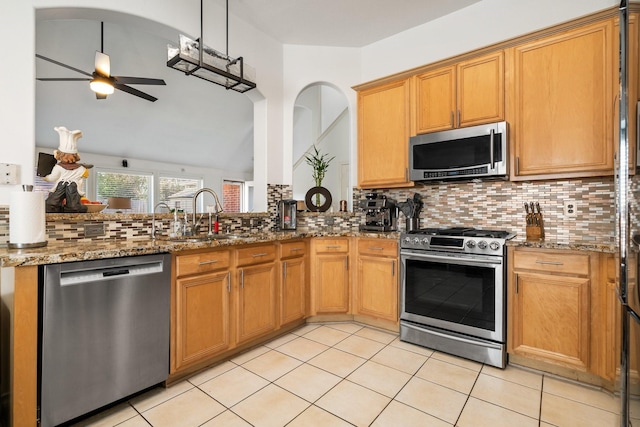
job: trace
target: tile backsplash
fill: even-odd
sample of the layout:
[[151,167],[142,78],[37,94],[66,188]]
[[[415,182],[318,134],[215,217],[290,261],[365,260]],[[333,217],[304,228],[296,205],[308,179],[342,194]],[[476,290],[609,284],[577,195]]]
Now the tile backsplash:
[[[580,240],[584,241],[615,242],[615,184],[613,178],[599,178],[521,182],[497,181],[479,181],[418,184],[414,187],[399,189],[378,189],[374,191],[400,202],[413,197],[414,193],[420,193],[425,204],[420,216],[420,227],[472,226],[480,228],[503,229],[525,236],[524,202],[539,202],[543,213],[546,238],[561,243]],[[126,215],[114,214],[106,220],[103,216],[86,218],[81,215],[48,214],[47,219],[47,233],[49,241],[81,241],[89,239],[83,237],[84,225],[88,223],[105,223],[105,235],[92,239],[129,239],[149,235],[151,227],[151,215],[138,214]],[[244,233],[275,230],[278,200],[291,198],[291,187],[284,185],[268,185],[268,213],[226,214],[221,215],[221,229]],[[298,217],[298,230],[347,231],[357,231],[359,224],[364,223],[364,213],[356,208],[354,212],[340,213],[301,213]],[[629,200],[632,233],[640,233],[640,177],[634,176],[631,180]],[[9,206],[0,206],[0,246],[6,246],[9,238]],[[575,218],[566,218],[563,213],[564,200],[576,200],[577,214]],[[357,201],[373,190],[355,189],[353,195],[356,207]],[[170,215],[164,214],[157,219],[166,230],[169,225]],[[398,226],[401,231],[405,228],[404,214],[399,214]]]

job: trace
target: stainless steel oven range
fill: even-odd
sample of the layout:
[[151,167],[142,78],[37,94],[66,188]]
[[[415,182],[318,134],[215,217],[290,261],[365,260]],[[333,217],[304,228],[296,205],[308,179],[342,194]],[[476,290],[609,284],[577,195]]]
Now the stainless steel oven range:
[[506,367],[506,291],[506,253],[505,242],[516,235],[506,231],[486,230],[459,227],[439,229],[421,229],[401,234],[400,253],[402,267],[400,339],[409,342],[502,368]]

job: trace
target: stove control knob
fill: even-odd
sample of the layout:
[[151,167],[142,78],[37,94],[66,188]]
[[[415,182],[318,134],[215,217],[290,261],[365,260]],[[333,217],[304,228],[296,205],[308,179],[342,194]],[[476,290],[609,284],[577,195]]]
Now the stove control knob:
[[487,248],[487,242],[483,240],[480,240],[477,244],[478,248],[483,250]]
[[492,241],[489,246],[491,250],[496,251],[500,249],[500,244],[496,241]]
[[416,236],[413,240],[413,243],[416,244],[420,244],[420,239],[417,237]]
[[429,245],[429,239],[425,237],[421,240],[421,244],[427,246]]
[[476,242],[473,240],[469,240],[466,242],[466,246],[469,248],[474,248],[476,246]]
[[409,237],[405,237],[404,240],[405,243],[409,243],[411,242],[411,238]]

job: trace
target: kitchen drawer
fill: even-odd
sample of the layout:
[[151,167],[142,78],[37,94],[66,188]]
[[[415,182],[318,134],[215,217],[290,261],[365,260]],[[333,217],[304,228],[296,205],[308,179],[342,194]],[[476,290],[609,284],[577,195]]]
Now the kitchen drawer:
[[548,273],[560,273],[582,275],[589,275],[589,255],[585,254],[536,251],[523,251],[515,250],[513,263],[514,269],[518,270],[522,269],[542,271]]
[[236,251],[237,257],[237,267],[257,264],[274,261],[276,257],[276,249],[275,244],[269,244],[267,245],[256,246],[252,247],[239,249]]
[[317,239],[315,242],[315,253],[325,253],[348,252],[349,248],[348,239],[344,238],[332,239],[321,239]]
[[358,239],[358,255],[370,255],[379,256],[396,257],[398,256],[397,241],[386,239]]
[[230,264],[230,252],[227,250],[219,250],[217,251],[213,251],[187,255],[180,255],[176,257],[176,275],[177,277],[200,273],[204,273],[229,268]]
[[306,243],[303,241],[296,241],[292,242],[284,242],[280,244],[280,258],[283,259],[298,257],[303,257],[306,253]]

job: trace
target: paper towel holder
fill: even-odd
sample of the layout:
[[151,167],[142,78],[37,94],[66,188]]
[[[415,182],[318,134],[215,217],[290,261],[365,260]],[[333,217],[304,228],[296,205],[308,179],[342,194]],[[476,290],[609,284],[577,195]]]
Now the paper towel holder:
[[[25,249],[43,247],[47,245],[49,241],[45,240],[40,242],[22,243],[16,243],[9,241],[7,244],[9,249]],[[34,185],[22,185],[23,192],[33,192]]]

